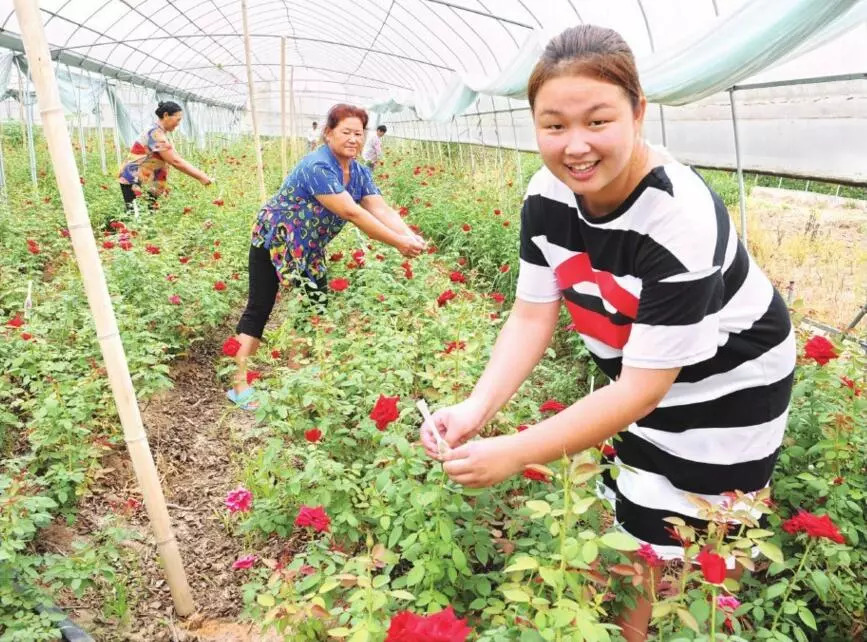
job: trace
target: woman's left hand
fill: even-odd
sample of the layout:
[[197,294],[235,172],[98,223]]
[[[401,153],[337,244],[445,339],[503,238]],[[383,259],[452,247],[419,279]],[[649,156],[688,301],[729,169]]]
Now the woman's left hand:
[[468,487],[487,487],[498,483],[522,471],[524,467],[520,460],[513,434],[493,437],[472,441],[451,450],[442,457],[444,470],[453,481]]

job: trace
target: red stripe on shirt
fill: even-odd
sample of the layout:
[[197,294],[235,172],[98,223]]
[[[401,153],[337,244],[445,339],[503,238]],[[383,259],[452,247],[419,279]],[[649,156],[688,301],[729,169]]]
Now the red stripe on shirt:
[[579,283],[588,282],[595,283],[598,287],[603,298],[622,314],[632,318],[637,317],[639,299],[617,283],[613,275],[609,272],[593,270],[588,253],[582,252],[563,262],[555,268],[555,274],[561,289],[565,290]]

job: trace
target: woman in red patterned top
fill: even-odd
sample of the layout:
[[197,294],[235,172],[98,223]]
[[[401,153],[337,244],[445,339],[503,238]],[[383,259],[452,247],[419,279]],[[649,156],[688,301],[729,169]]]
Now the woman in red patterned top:
[[214,181],[206,174],[181,157],[175,150],[167,135],[180,125],[183,115],[181,108],[177,103],[167,101],[159,103],[155,113],[158,120],[149,126],[133,144],[126,160],[120,170],[118,178],[126,208],[131,211],[135,199],[142,194],[144,185],[148,185],[147,196],[151,207],[165,191],[169,164],[207,186]]

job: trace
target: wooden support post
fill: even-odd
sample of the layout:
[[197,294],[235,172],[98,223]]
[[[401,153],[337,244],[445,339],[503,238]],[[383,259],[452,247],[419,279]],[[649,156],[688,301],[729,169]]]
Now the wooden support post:
[[286,36],[281,37],[280,74],[280,110],[281,108],[280,123],[281,153],[281,175],[284,179],[287,174],[287,151],[286,128]]
[[133,466],[142,494],[177,613],[183,617],[193,612],[194,606],[177,542],[172,531],[164,497],[141,418],[125,355],[89,217],[75,161],[69,132],[60,102],[57,82],[52,67],[51,58],[37,3],[32,0],[14,0],[14,5],[38,98],[45,136],[53,165],[73,248],[95,325],[109,380]]
[[250,108],[257,165],[257,173],[260,195],[260,201],[264,203],[267,198],[265,186],[262,153],[261,149],[256,108],[251,56],[251,51],[247,7],[247,0],[241,0],[243,29],[245,53]]

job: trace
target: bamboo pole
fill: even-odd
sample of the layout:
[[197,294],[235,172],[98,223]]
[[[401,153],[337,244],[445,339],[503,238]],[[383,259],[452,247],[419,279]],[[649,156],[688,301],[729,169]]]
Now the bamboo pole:
[[287,174],[287,150],[286,127],[286,37],[281,37],[280,76],[280,98],[281,114],[280,121],[281,143],[281,176],[285,178]]
[[294,65],[290,67],[289,92],[289,121],[290,133],[289,137],[290,143],[290,163],[294,166],[297,160],[296,141],[296,116],[294,92]]
[[255,149],[257,164],[257,173],[261,202],[265,201],[267,197],[265,186],[263,164],[256,109],[251,57],[251,50],[248,21],[247,0],[241,0],[243,30],[248,88]]
[[177,613],[185,617],[195,609],[177,543],[172,531],[164,497],[142,423],[121,340],[90,222],[77,170],[69,132],[60,103],[57,82],[53,72],[48,45],[36,2],[32,0],[13,0],[38,99],[45,135],[56,176],[73,248],[95,324],[98,339],[135,473],[142,492]]

